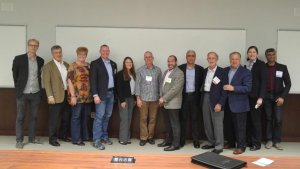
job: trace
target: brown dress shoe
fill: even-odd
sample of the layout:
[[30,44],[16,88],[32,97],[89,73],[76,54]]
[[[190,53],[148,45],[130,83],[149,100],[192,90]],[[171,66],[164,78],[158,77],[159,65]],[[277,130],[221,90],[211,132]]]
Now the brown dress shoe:
[[233,153],[233,154],[237,155],[241,154],[245,152],[245,150],[240,148],[238,148],[234,150]]

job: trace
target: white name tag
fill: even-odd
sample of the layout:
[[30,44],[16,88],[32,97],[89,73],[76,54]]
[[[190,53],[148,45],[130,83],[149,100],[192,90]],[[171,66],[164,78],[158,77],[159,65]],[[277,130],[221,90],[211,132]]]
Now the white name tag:
[[171,83],[172,79],[170,78],[166,78],[165,83]]
[[146,81],[148,82],[152,82],[152,76],[146,76]]
[[282,78],[283,74],[283,72],[281,71],[276,71],[276,77]]
[[216,84],[217,84],[221,81],[216,75],[213,79],[213,83]]

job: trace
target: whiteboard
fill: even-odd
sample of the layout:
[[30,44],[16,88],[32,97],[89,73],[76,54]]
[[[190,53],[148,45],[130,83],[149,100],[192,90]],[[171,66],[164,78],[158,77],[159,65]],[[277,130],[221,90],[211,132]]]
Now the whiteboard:
[[246,31],[242,30],[192,29],[170,29],[148,28],[124,28],[102,27],[82,27],[56,26],[56,44],[61,45],[62,46],[65,60],[72,63],[76,58],[76,48],[80,46],[86,46],[89,50],[88,57],[88,61],[91,61],[99,57],[99,46],[103,44],[109,45],[111,53],[110,58],[118,64],[118,70],[122,70],[122,65],[123,59],[127,56],[132,57],[136,68],[144,65],[144,60],[143,55],[145,51],[151,51],[154,56],[154,64],[160,67],[164,71],[167,67],[167,57],[173,53],[178,59],[178,65],[181,64],[186,63],[186,59],[185,55],[187,50],[191,49],[195,50],[197,54],[197,58],[196,62],[202,66],[206,67],[207,65],[206,56],[208,52],[213,51],[217,52],[220,56],[219,63],[220,66],[229,66],[229,54],[233,51],[239,51],[242,55],[245,53]]
[[293,79],[297,79],[300,74],[299,63],[300,65],[300,30],[298,31],[284,30],[278,30],[277,57],[278,62],[287,65],[287,66],[290,76],[292,83],[290,93],[300,93],[300,80],[295,80]]
[[1,54],[0,71],[0,87],[14,87],[13,79],[12,74],[12,66],[13,60],[16,55],[18,55],[26,53],[26,26],[6,26],[0,25],[0,50]]

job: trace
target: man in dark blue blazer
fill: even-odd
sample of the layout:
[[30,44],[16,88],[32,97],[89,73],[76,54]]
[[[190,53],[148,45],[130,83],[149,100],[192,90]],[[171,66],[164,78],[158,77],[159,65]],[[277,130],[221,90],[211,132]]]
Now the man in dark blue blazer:
[[267,143],[265,147],[269,149],[273,146],[279,150],[283,150],[283,149],[280,143],[281,141],[281,132],[283,112],[283,104],[290,90],[291,86],[291,81],[289,73],[286,65],[280,64],[276,62],[276,53],[275,49],[271,48],[266,50],[265,54],[267,59],[267,92],[264,106],[267,117],[267,132],[266,130],[267,138]]
[[39,45],[39,41],[35,39],[29,39],[27,43],[27,53],[25,54],[19,55],[14,58],[12,68],[17,104],[16,132],[16,148],[21,149],[24,147],[23,141],[24,137],[23,136],[23,125],[25,116],[25,112],[26,104],[28,105],[30,110],[29,133],[29,143],[41,143],[35,139],[36,125],[37,118],[37,114],[41,99],[41,70],[44,64],[44,59],[38,56],[37,57],[37,52]]
[[112,144],[111,140],[108,137],[107,127],[112,113],[114,101],[114,96],[115,92],[116,82],[117,64],[111,60],[109,58],[110,51],[108,45],[102,45],[100,48],[100,54],[101,56],[97,59],[91,62],[90,78],[92,94],[94,98],[95,108],[96,109],[93,127],[93,135],[94,147],[101,150],[105,149],[105,147],[102,143],[110,145]]
[[211,151],[218,154],[224,151],[223,150],[224,142],[223,129],[224,107],[226,99],[226,94],[227,92],[222,89],[224,85],[228,84],[227,79],[227,75],[222,67],[217,66],[218,57],[217,53],[213,52],[209,52],[207,55],[207,59],[209,66],[204,71],[204,75],[203,84],[200,90],[203,92],[201,100],[203,113],[204,127],[205,131],[208,141],[207,145],[202,146],[202,149],[206,149],[215,148]]
[[229,112],[231,112],[231,115],[234,129],[236,138],[236,148],[232,154],[241,154],[245,151],[246,147],[246,130],[247,114],[250,109],[249,103],[249,99],[248,95],[251,91],[252,85],[252,78],[251,71],[241,66],[241,54],[238,52],[232,52],[230,55],[230,66],[224,69],[228,75],[228,85],[225,85],[224,88],[228,93],[228,104]]

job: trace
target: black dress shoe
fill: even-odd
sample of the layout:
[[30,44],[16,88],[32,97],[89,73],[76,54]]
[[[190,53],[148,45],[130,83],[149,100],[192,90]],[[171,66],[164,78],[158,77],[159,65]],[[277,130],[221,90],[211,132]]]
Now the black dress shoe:
[[184,147],[185,143],[186,142],[180,142],[180,147]]
[[64,137],[59,139],[65,142],[71,142],[71,139],[67,138],[68,137]]
[[194,148],[200,148],[200,144],[199,141],[193,141]]
[[148,142],[145,140],[140,140],[140,141],[139,145],[142,146],[146,146],[144,145]]
[[72,143],[72,144],[80,146],[85,146],[85,143],[83,142],[78,142],[76,143]]
[[224,151],[222,149],[218,150],[217,149],[213,149],[211,152],[218,154],[222,153]]
[[180,148],[178,147],[170,146],[165,148],[164,147],[164,151],[171,151],[178,150]]
[[168,143],[164,141],[164,142],[161,143],[156,146],[161,147],[171,146],[171,143]]
[[149,144],[154,145],[155,144],[155,140],[152,138],[150,139],[148,139]]
[[215,147],[212,145],[205,145],[200,148],[205,149],[211,149]]
[[124,142],[120,141],[118,142],[122,145],[127,145],[127,142]]
[[256,146],[251,146],[250,149],[250,151],[255,151],[260,149],[262,147]]
[[56,141],[52,141],[54,142],[49,142],[50,145],[54,146],[58,147],[56,146],[60,146],[60,144]]

